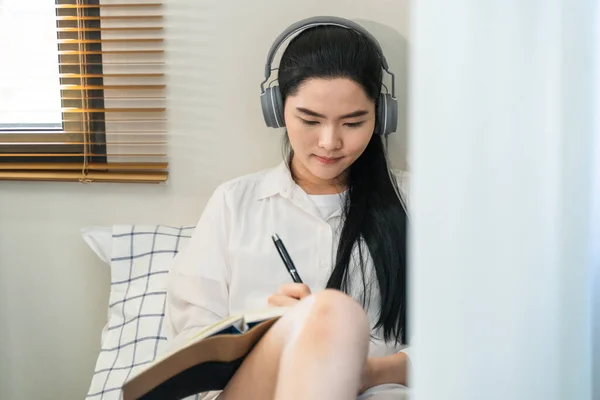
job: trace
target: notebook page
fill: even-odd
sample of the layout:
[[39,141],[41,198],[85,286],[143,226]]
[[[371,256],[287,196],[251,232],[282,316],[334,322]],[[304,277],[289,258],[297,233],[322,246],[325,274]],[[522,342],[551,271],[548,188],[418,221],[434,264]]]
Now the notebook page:
[[248,312],[244,314],[244,320],[245,326],[252,326],[257,323],[265,321],[269,319],[282,316],[287,311],[291,308],[289,307],[269,307],[264,309]]

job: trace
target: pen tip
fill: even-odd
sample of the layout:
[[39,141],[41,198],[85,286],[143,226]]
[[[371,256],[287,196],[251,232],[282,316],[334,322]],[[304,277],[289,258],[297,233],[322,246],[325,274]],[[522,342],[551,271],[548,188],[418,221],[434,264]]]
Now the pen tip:
[[275,241],[279,240],[279,236],[277,234],[273,234],[275,235],[272,235],[272,240]]

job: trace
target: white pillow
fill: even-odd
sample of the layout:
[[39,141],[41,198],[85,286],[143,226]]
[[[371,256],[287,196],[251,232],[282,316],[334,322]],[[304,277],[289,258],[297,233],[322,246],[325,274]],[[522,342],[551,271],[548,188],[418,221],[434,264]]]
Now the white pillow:
[[125,380],[143,366],[152,361],[165,347],[166,339],[163,329],[166,289],[166,280],[175,254],[186,246],[195,227],[173,227],[158,225],[119,225],[112,228],[111,252],[105,239],[98,240],[97,234],[105,235],[105,230],[87,230],[85,234],[94,239],[86,242],[96,245],[93,249],[102,258],[109,254],[111,273],[111,287],[108,314],[108,323],[102,333],[101,348],[86,399],[103,400],[121,399],[121,387]]
[[97,255],[100,259],[110,265],[110,260],[112,256],[112,227],[87,227],[80,230],[84,240]]

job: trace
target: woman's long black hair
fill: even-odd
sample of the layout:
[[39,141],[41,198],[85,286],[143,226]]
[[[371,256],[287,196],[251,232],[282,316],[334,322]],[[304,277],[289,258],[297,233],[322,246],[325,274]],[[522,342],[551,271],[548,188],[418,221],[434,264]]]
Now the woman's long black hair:
[[[400,198],[397,182],[390,173],[385,150],[381,136],[374,134],[364,152],[350,167],[346,184],[348,188],[344,209],[344,222],[337,251],[336,262],[327,286],[349,293],[350,289],[349,275],[358,271],[350,271],[351,260],[358,258],[362,283],[363,305],[369,297],[371,285],[365,250],[370,254],[379,287],[381,306],[376,328],[383,328],[384,339],[407,344],[407,214]],[[293,39],[282,56],[279,68],[278,79],[284,102],[289,95],[294,95],[305,81],[312,78],[349,78],[361,85],[368,97],[375,102],[381,91],[383,74],[380,57],[373,43],[355,31],[335,26],[320,26],[305,30]]]

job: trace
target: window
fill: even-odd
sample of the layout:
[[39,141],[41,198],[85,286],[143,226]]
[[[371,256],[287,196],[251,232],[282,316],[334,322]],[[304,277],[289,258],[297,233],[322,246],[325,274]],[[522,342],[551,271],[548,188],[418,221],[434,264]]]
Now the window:
[[[32,0],[25,2],[21,0],[3,0],[0,15],[0,39],[0,50],[3,59],[2,74],[5,78],[1,80],[0,113],[0,130],[4,131],[37,130],[53,130],[62,129],[61,101],[59,77],[59,66],[57,62],[57,36],[55,18],[55,5],[49,0]],[[7,40],[10,38],[19,38],[19,40]],[[22,22],[28,20],[27,25]]]
[[1,0],[0,9],[0,51],[4,60],[0,67],[0,179],[39,180],[142,182],[163,182],[167,179],[164,62],[162,15],[162,3],[107,0],[32,0]]

